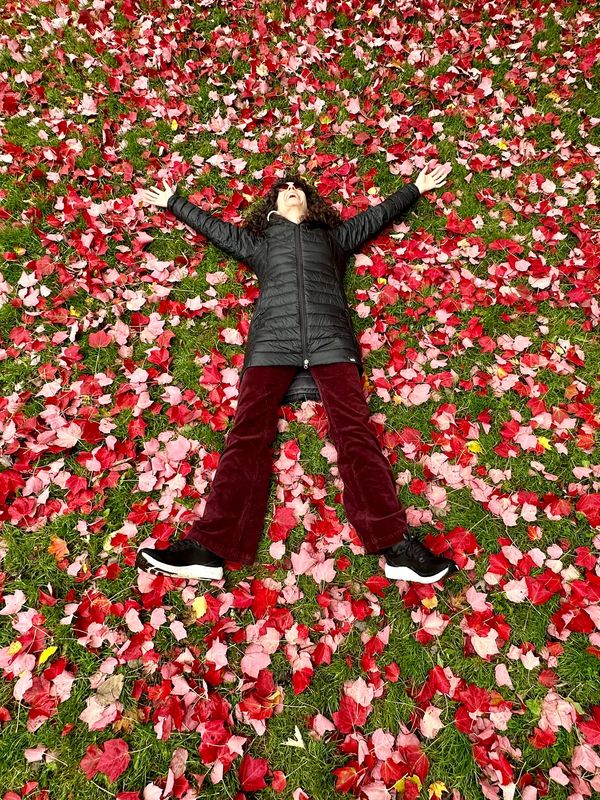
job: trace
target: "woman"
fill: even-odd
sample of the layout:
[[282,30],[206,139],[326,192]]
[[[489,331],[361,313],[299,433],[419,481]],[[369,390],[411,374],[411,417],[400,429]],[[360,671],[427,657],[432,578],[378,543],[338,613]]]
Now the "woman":
[[288,399],[294,382],[303,395],[316,397],[324,404],[344,486],[343,501],[348,521],[354,526],[367,553],[384,555],[386,577],[430,584],[458,571],[453,560],[435,555],[407,531],[406,513],[397,496],[393,473],[368,422],[370,413],[361,385],[363,366],[343,288],[345,265],[356,251],[414,204],[423,193],[443,185],[446,170],[442,164],[428,173],[425,167],[414,181],[382,201],[344,221],[310,184],[296,175],[277,180],[240,226],[229,223],[189,202],[165,181],[165,189],[142,190],[142,201],[166,209],[229,255],[247,264],[257,275],[261,291],[249,331],[234,422],[221,455],[202,518],[191,525],[183,539],[163,549],[141,548],[135,564],[144,571],[191,579],[221,579],[225,561],[253,564],[264,522],[272,473],[271,445],[277,435],[278,407]]

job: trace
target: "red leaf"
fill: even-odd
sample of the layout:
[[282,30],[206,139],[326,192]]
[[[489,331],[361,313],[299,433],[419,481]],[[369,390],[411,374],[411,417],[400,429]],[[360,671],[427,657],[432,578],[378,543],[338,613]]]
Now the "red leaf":
[[593,706],[592,711],[593,719],[581,721],[579,723],[579,727],[586,738],[589,745],[596,746],[600,745],[600,706]]
[[251,591],[254,596],[252,603],[252,611],[256,619],[264,617],[269,610],[276,606],[279,593],[278,590],[266,587],[261,580],[253,579],[251,586]]
[[319,642],[316,647],[312,655],[312,660],[315,665],[319,666],[325,664],[331,664],[332,650],[330,646],[323,642]]
[[352,698],[347,695],[343,695],[340,704],[340,709],[332,714],[332,720],[341,733],[349,733],[353,732],[354,728],[364,725],[369,713],[369,707],[361,706]]
[[541,605],[545,603],[552,597],[561,590],[562,586],[560,575],[557,574],[546,568],[545,572],[535,577],[529,576],[525,576],[529,599],[535,605]]
[[293,673],[292,678],[292,682],[294,690],[294,694],[299,694],[305,690],[309,686],[313,676],[313,670],[308,667],[305,667]]
[[104,751],[98,763],[98,770],[103,773],[112,781],[116,780],[128,767],[131,759],[130,757],[128,744],[122,739],[111,739],[104,743]]
[[558,675],[554,671],[550,669],[541,670],[538,676],[538,682],[542,685],[549,688],[553,688],[558,683],[559,679]]
[[358,774],[356,768],[347,766],[332,770],[332,774],[336,776],[336,783],[335,787],[336,791],[343,793],[349,792],[356,784],[357,776]]
[[583,513],[586,517],[591,527],[600,527],[600,493],[593,493],[581,497],[577,503],[576,507],[576,511]]
[[98,770],[98,764],[103,752],[98,745],[93,744],[88,746],[86,753],[80,762],[80,766],[87,779],[90,780],[95,776]]
[[272,778],[271,788],[275,791],[279,793],[283,791],[286,787],[287,781],[285,774],[280,770],[275,770],[273,774],[273,780]]
[[369,590],[371,592],[377,595],[377,596],[384,597],[384,589],[390,585],[390,581],[382,575],[374,575],[366,580],[365,584]]
[[114,341],[108,334],[101,330],[102,331],[97,331],[90,334],[88,340],[88,345],[91,347],[106,347]]
[[550,746],[556,742],[556,734],[550,729],[543,730],[536,726],[534,729],[533,736],[528,737],[529,742],[537,749],[543,749]]
[[241,789],[245,792],[261,790],[267,786],[264,777],[269,767],[268,763],[265,759],[257,758],[256,759],[246,753],[243,758],[238,773]]
[[126,742],[120,739],[113,739],[105,742],[102,749],[94,744],[90,745],[80,763],[82,769],[88,780],[91,780],[97,772],[102,772],[112,781],[116,780],[127,768],[130,762],[129,748]]

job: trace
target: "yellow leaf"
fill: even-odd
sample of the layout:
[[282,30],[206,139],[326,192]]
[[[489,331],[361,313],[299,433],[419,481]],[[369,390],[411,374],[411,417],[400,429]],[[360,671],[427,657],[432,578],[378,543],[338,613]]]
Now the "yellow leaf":
[[416,784],[419,790],[423,787],[420,778],[416,775],[410,775],[400,779],[394,784],[394,788],[398,791],[403,792],[405,788],[405,783],[407,780],[411,781]]
[[193,610],[197,618],[201,617],[206,613],[207,607],[207,602],[205,596],[201,596],[195,598],[192,604]]
[[178,126],[177,120],[175,119],[173,119],[170,126],[173,131],[177,130]]
[[267,697],[268,700],[272,701],[272,705],[276,705],[282,702],[283,698],[281,690],[278,687],[272,694]]
[[467,448],[470,452],[477,453],[481,453],[482,449],[481,444],[477,441],[469,441],[467,444]]
[[508,372],[502,367],[500,365],[497,369],[497,376],[501,379],[507,376]]
[[378,277],[377,279],[377,283],[381,285],[381,284],[385,284],[387,283],[387,279],[384,277]]
[[70,315],[75,317],[78,318],[81,316],[80,312],[77,310],[72,306],[69,309],[69,311]]
[[560,100],[560,96],[555,92],[553,91],[546,94],[547,98],[552,100],[552,101],[556,102]]
[[443,792],[447,791],[446,785],[442,782],[438,781],[431,784],[428,788],[428,794],[430,799],[434,797],[438,800],[441,798]]
[[434,597],[427,598],[423,598],[421,601],[424,606],[429,609],[434,608],[438,605],[438,601],[436,596],[432,596]]
[[501,139],[498,141],[498,145],[497,145],[499,149],[504,151],[505,150],[509,147],[503,139]]
[[402,400],[400,396],[396,394],[395,393],[392,397],[392,402],[396,404],[397,405],[401,404]]
[[19,652],[22,648],[22,644],[17,640],[13,641],[8,648],[8,655],[13,655]]
[[537,436],[537,442],[546,450],[547,450],[551,449],[551,445],[549,441],[546,437],[539,436],[538,438]]
[[57,650],[57,646],[48,646],[40,655],[38,664],[42,664],[45,663]]

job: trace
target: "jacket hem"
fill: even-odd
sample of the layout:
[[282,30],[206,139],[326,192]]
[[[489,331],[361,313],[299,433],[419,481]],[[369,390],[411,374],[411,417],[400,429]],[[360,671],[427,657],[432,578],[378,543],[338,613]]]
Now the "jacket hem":
[[[325,352],[315,354],[312,356],[308,355],[309,366],[316,366],[331,363],[345,362],[354,363],[358,366],[362,366],[361,360],[358,355],[354,354],[350,355],[347,349],[332,350],[330,349]],[[287,358],[283,355],[279,356],[267,355],[256,354],[243,365],[243,369],[253,366],[295,366],[299,368],[303,368],[303,359],[300,355]]]

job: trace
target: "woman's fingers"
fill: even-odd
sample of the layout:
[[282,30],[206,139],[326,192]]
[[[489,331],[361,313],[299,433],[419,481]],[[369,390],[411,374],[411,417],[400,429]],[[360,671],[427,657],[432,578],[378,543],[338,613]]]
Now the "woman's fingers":
[[165,189],[165,193],[168,193],[169,196],[175,193],[176,189],[176,186],[171,184],[165,179],[163,179],[163,184],[166,188]]
[[140,194],[143,203],[152,204],[161,207],[166,207],[166,203],[168,199],[176,190],[176,185],[172,185],[165,179],[163,179],[162,184],[165,188],[162,189],[157,186],[141,189]]
[[152,189],[145,189],[141,191],[141,196],[144,203],[150,203],[155,205],[159,204],[161,197],[161,192],[154,188]]

